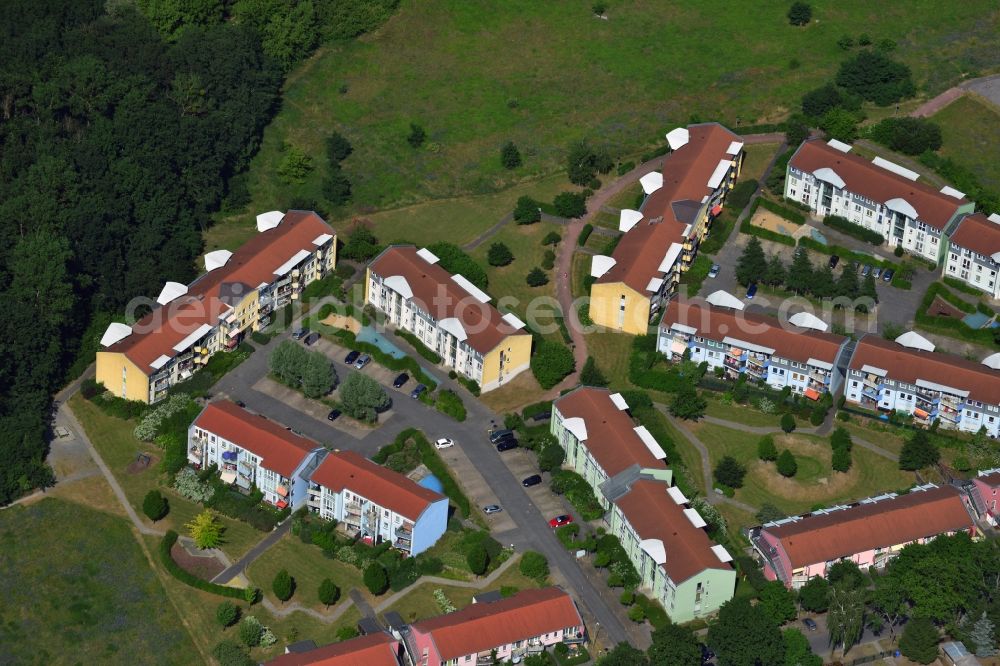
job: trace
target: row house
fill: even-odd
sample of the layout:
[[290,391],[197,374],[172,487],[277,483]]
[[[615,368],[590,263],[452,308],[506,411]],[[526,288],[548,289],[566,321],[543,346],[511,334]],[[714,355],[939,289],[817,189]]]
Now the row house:
[[912,489],[904,495],[892,493],[865,499],[851,505],[841,505],[767,523],[750,531],[755,557],[762,563],[765,575],[770,580],[779,580],[789,587],[797,589],[814,576],[825,576],[830,566],[842,560],[852,561],[863,569],[881,569],[907,545],[927,542],[939,536],[960,533],[978,536],[964,493],[955,487],[926,484]]
[[671,151],[663,160],[661,170],[646,174],[639,180],[646,196],[639,210],[621,210],[619,228],[624,233],[611,256],[593,256],[590,275],[596,280],[591,288],[589,315],[594,322],[610,329],[635,334],[645,334],[650,323],[655,320],[664,302],[676,291],[681,275],[688,270],[713,221],[722,211],[726,197],[739,175],[745,154],[741,137],[717,123],[705,123],[676,128],[666,135]]
[[403,475],[376,464],[354,452],[338,451],[330,454],[317,466],[309,481],[307,507],[324,519],[337,521],[348,533],[374,545],[387,541],[407,555],[417,555],[434,545],[447,529],[448,513],[448,499],[441,494],[422,486]]
[[986,293],[993,298],[1000,298],[1000,278],[997,273],[1000,269],[1000,214],[993,213],[987,217],[981,214],[965,215],[958,222],[954,231],[950,234],[949,245],[944,271],[944,275],[958,279]]
[[529,367],[531,350],[531,335],[524,331],[525,324],[512,314],[501,314],[490,302],[491,298],[461,275],[453,275],[439,265],[439,259],[429,251],[411,246],[390,246],[369,263],[365,283],[365,302],[385,314],[391,324],[413,334],[426,346],[440,355],[443,364],[477,383],[484,392],[501,386]]
[[735,589],[735,575],[729,554],[720,546],[712,543],[705,531],[706,523],[694,508],[689,507],[680,489],[671,485],[672,472],[666,465],[666,454],[649,431],[633,421],[627,402],[622,395],[600,388],[580,387],[556,400],[552,407],[551,432],[566,452],[565,465],[581,475],[588,483],[606,511],[605,521],[611,532],[620,539],[642,579],[642,588],[661,603],[674,621],[683,622],[711,614],[732,597]]
[[329,274],[336,265],[336,238],[334,230],[313,211],[273,211],[257,217],[258,234],[235,252],[217,250],[204,255],[205,273],[189,285],[168,281],[161,291],[151,312],[132,325],[113,322],[102,336],[96,358],[96,379],[115,395],[126,399],[153,403],[165,397],[170,387],[189,378],[216,352],[234,349],[249,331],[258,330],[269,322],[270,313],[296,299],[306,285]]
[[326,453],[326,449],[315,441],[297,435],[263,416],[249,412],[227,399],[207,404],[188,429],[188,462],[198,469],[217,468],[222,480],[246,491],[256,489],[262,492],[265,501],[281,509],[288,508],[293,511],[307,505],[307,480]]
[[849,364],[844,393],[847,402],[867,409],[885,412],[896,411],[913,416],[915,423],[926,427],[938,421],[941,428],[956,429],[974,433],[983,428],[993,438],[1000,436],[1000,369],[1000,354],[994,354],[980,363],[950,354],[934,352],[934,345],[915,333],[909,332],[892,341],[868,334],[859,341]]
[[287,646],[285,654],[266,662],[267,666],[402,666],[405,662],[402,642],[387,632],[378,632],[357,637],[320,647],[315,647],[313,643],[309,649],[302,650]]
[[1000,468],[979,471],[977,476],[971,480],[970,496],[978,515],[993,527],[1000,527]]
[[483,666],[510,661],[516,663],[559,643],[573,644],[585,642],[585,625],[573,599],[565,592],[555,587],[521,591],[509,597],[494,601],[478,601],[461,610],[414,623],[408,629],[405,642],[412,666]]
[[[778,390],[789,387],[792,392],[816,400],[826,393],[835,393],[844,379],[838,367],[848,352],[847,337],[825,332],[826,324],[808,313],[798,313],[785,322],[772,317],[743,311],[739,300],[726,294],[736,308],[716,306],[707,301],[681,301],[674,299],[668,305],[658,328],[657,349],[674,362],[682,360],[687,352],[694,363],[706,362],[711,369],[722,368],[725,376],[731,379],[742,377],[766,384]],[[717,292],[708,298],[726,302]]]
[[939,190],[919,181],[919,174],[877,156],[871,161],[851,152],[851,146],[836,140],[809,139],[799,147],[788,162],[784,193],[787,198],[805,205],[820,218],[830,215],[837,215],[882,235],[888,248],[898,247],[936,263],[942,262],[947,246],[946,232],[961,215],[974,212],[974,203],[966,199],[964,193],[947,186]]

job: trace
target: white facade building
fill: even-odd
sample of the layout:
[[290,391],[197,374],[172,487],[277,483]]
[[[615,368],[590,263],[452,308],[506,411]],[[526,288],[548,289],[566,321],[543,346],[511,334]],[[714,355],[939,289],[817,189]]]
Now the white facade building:
[[1000,298],[1000,218],[999,214],[993,214],[988,217],[981,214],[964,215],[958,222],[949,240],[949,245],[944,275],[958,279],[988,294],[993,298]]

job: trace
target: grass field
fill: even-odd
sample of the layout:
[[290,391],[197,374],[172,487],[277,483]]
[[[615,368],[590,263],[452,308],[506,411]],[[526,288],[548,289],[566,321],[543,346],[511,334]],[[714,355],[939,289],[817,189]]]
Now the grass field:
[[[553,246],[542,246],[541,241],[551,231],[562,232],[561,226],[553,223],[541,222],[529,225],[507,224],[496,234],[470,253],[473,258],[486,269],[489,279],[489,294],[494,297],[493,304],[498,305],[506,304],[521,315],[525,313],[534,299],[541,297],[548,297],[554,299],[557,277],[552,270],[545,270],[550,282],[540,287],[529,287],[525,280],[528,273],[535,267],[541,268],[543,256],[546,250],[551,250]],[[490,266],[487,260],[488,248],[497,241],[509,247],[515,260],[507,266],[498,267]],[[572,242],[567,239],[561,242]]]
[[[106,463],[123,489],[131,504],[141,518],[145,520],[141,509],[144,496],[151,489],[158,488],[166,495],[170,506],[170,514],[156,525],[160,529],[174,529],[181,533],[186,533],[184,525],[202,510],[201,506],[182,497],[170,488],[160,485],[161,475],[158,465],[160,450],[156,445],[139,441],[132,435],[136,421],[118,419],[107,415],[96,406],[77,394],[70,401],[71,408]],[[223,549],[231,558],[236,559],[266,535],[243,522],[219,516],[225,527]],[[149,452],[155,456],[154,462],[143,471],[134,474],[127,472],[127,467],[135,459],[137,452]]]
[[767,143],[750,145],[745,147],[746,154],[740,175],[740,180],[755,179],[759,181],[762,177],[763,173],[770,161],[775,155],[779,147],[778,143]]
[[[969,70],[986,71],[1000,62],[993,37],[997,7],[986,0],[943,4],[929,0],[879,7],[860,0],[814,3],[814,20],[806,29],[788,26],[785,5],[712,1],[680,5],[649,0],[609,3],[606,21],[595,18],[586,3],[511,1],[502,3],[450,0],[430,4],[404,0],[393,18],[376,33],[354,41],[326,45],[288,77],[280,112],[268,129],[250,172],[249,183],[253,201],[247,212],[286,208],[293,198],[322,200],[321,183],[327,171],[322,141],[335,129],[349,137],[355,150],[343,165],[354,186],[354,204],[331,215],[335,220],[444,197],[489,194],[561,170],[568,143],[584,138],[608,147],[614,156],[634,155],[663,141],[663,132],[694,119],[716,119],[730,124],[774,121],[795,107],[802,93],[828,79],[845,55],[835,43],[844,34],[856,34],[861,26],[875,38],[890,36],[899,44],[895,55],[913,68],[918,84],[934,95]],[[285,185],[275,175],[285,145],[301,146],[317,167],[302,184]],[[500,165],[499,148],[508,139],[519,145],[524,165],[510,172]],[[406,141],[412,121],[425,127],[428,143],[414,150]]]
[[1000,110],[977,97],[966,96],[957,100],[934,115],[932,119],[942,127],[943,143],[940,153],[945,156],[972,170],[978,177],[983,186],[995,192],[1000,190],[1000,166],[996,157],[1000,152]]
[[163,664],[191,664],[203,661],[175,610],[171,607],[162,585],[124,520],[61,500],[47,499],[26,507],[16,507],[0,513],[0,588],[5,602],[0,613],[0,663],[73,663],[134,664],[138,660]]

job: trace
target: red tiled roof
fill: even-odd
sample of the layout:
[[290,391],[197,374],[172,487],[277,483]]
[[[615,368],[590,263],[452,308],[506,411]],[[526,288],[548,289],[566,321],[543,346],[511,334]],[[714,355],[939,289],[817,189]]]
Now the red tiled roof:
[[717,307],[703,302],[684,302],[674,299],[669,302],[660,324],[666,329],[673,324],[681,324],[697,329],[698,336],[720,342],[728,337],[775,350],[774,354],[783,358],[804,363],[811,358],[833,364],[845,337],[819,331],[797,327],[769,316]]
[[[677,219],[672,204],[681,201],[692,201],[700,206],[703,198],[712,192],[707,184],[720,161],[727,158],[727,149],[733,141],[743,141],[739,136],[717,123],[706,123],[688,126],[689,138],[688,143],[667,155],[662,163],[663,186],[648,196],[642,208],[644,219],[623,235],[612,255],[616,263],[610,270],[598,279],[598,283],[622,282],[641,294],[646,294],[645,289],[651,278],[660,276],[659,266],[672,243],[684,243],[684,230],[688,224]],[[648,221],[661,216],[662,220],[654,225]]]
[[507,336],[519,334],[518,330],[504,321],[499,311],[491,304],[478,301],[452,279],[452,275],[438,264],[431,264],[417,255],[417,248],[410,246],[393,246],[388,248],[372,261],[369,266],[372,272],[384,278],[399,275],[405,278],[413,293],[413,301],[437,321],[449,318],[459,318],[467,335],[467,343],[478,352],[485,355],[497,347]]
[[663,568],[674,583],[679,584],[707,569],[732,570],[732,565],[722,561],[711,549],[714,544],[703,528],[697,528],[682,512],[686,507],[678,504],[666,493],[667,485],[659,481],[640,479],[631,484],[629,491],[615,502],[641,539],[659,539],[663,543],[666,556]]
[[867,335],[859,341],[850,363],[850,369],[859,370],[866,365],[886,370],[888,379],[914,384],[918,379],[969,392],[970,399],[994,405],[1000,404],[1000,370],[994,370],[979,362],[967,360],[952,354],[925,351],[909,348],[873,335]]
[[443,495],[421,486],[403,475],[381,466],[352,451],[340,451],[329,454],[310,477],[312,481],[339,493],[345,488],[379,505],[414,521],[418,519],[429,504],[444,499]]
[[219,436],[261,457],[261,465],[287,478],[291,476],[308,453],[320,446],[317,442],[295,434],[262,416],[247,411],[227,400],[220,400],[208,404],[194,422],[195,426]]
[[991,259],[993,254],[1000,252],[1000,224],[991,222],[986,216],[978,213],[970,215],[965,215],[950,239],[951,244],[967,249]]
[[307,652],[285,654],[265,663],[275,666],[399,666],[396,656],[398,641],[388,634],[382,633],[375,633],[320,647]]
[[588,436],[584,444],[597,463],[610,478],[633,465],[638,465],[642,468],[666,469],[665,462],[656,458],[634,431],[635,425],[631,417],[626,411],[618,409],[610,399],[610,391],[602,388],[580,387],[556,400],[555,405],[564,419],[576,417],[584,419]]
[[973,479],[990,486],[996,487],[1000,487],[1000,470],[988,474],[974,477]]
[[831,168],[845,183],[845,190],[883,204],[893,198],[902,198],[911,204],[917,212],[920,220],[942,231],[960,206],[969,203],[966,199],[957,199],[918,181],[914,181],[875,165],[870,161],[853,153],[845,153],[830,146],[824,140],[812,139],[804,142],[790,160],[790,166],[809,174],[823,167]]
[[494,648],[541,635],[583,625],[583,621],[572,599],[566,592],[554,587],[540,589],[524,590],[510,597],[494,602],[472,604],[459,611],[421,621],[412,625],[412,629],[421,633],[429,633],[442,659],[447,660],[490,650]]
[[224,266],[204,274],[190,285],[187,293],[164,306],[158,307],[133,325],[133,333],[104,351],[123,353],[143,371],[151,374],[156,371],[149,365],[162,355],[172,357],[177,354],[172,348],[204,324],[216,326],[220,316],[231,308],[220,296],[221,286],[238,283],[246,285],[240,293],[245,295],[263,283],[271,284],[275,279],[274,271],[302,250],[314,251],[316,247],[312,241],[323,234],[334,234],[334,230],[314,212],[300,211],[288,211],[280,224],[275,228],[259,233],[238,249]]
[[912,491],[905,495],[873,503],[859,504],[850,508],[820,515],[811,515],[798,521],[762,529],[780,540],[793,568],[835,560],[880,547],[885,548],[946,533],[973,529],[974,523],[963,501],[961,492],[954,487],[945,486],[924,491]]

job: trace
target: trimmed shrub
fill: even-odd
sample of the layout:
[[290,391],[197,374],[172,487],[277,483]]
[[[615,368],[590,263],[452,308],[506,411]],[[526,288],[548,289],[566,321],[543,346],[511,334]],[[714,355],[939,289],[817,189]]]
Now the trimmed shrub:
[[159,544],[159,552],[161,563],[173,577],[192,587],[221,596],[239,599],[245,599],[245,589],[214,584],[197,577],[181,567],[172,559],[171,550],[179,535],[174,530],[168,530]]
[[842,216],[832,215],[826,215],[823,220],[823,224],[839,231],[843,233],[876,246],[880,246],[884,244],[885,240],[883,236],[877,232],[868,229],[861,225],[852,222]]
[[582,228],[577,240],[578,246],[583,247],[586,243],[590,236],[593,231],[593,224],[587,223]]
[[407,331],[400,329],[396,329],[395,334],[409,343],[421,357],[435,365],[441,363],[442,359],[439,354],[429,348],[415,335]]

